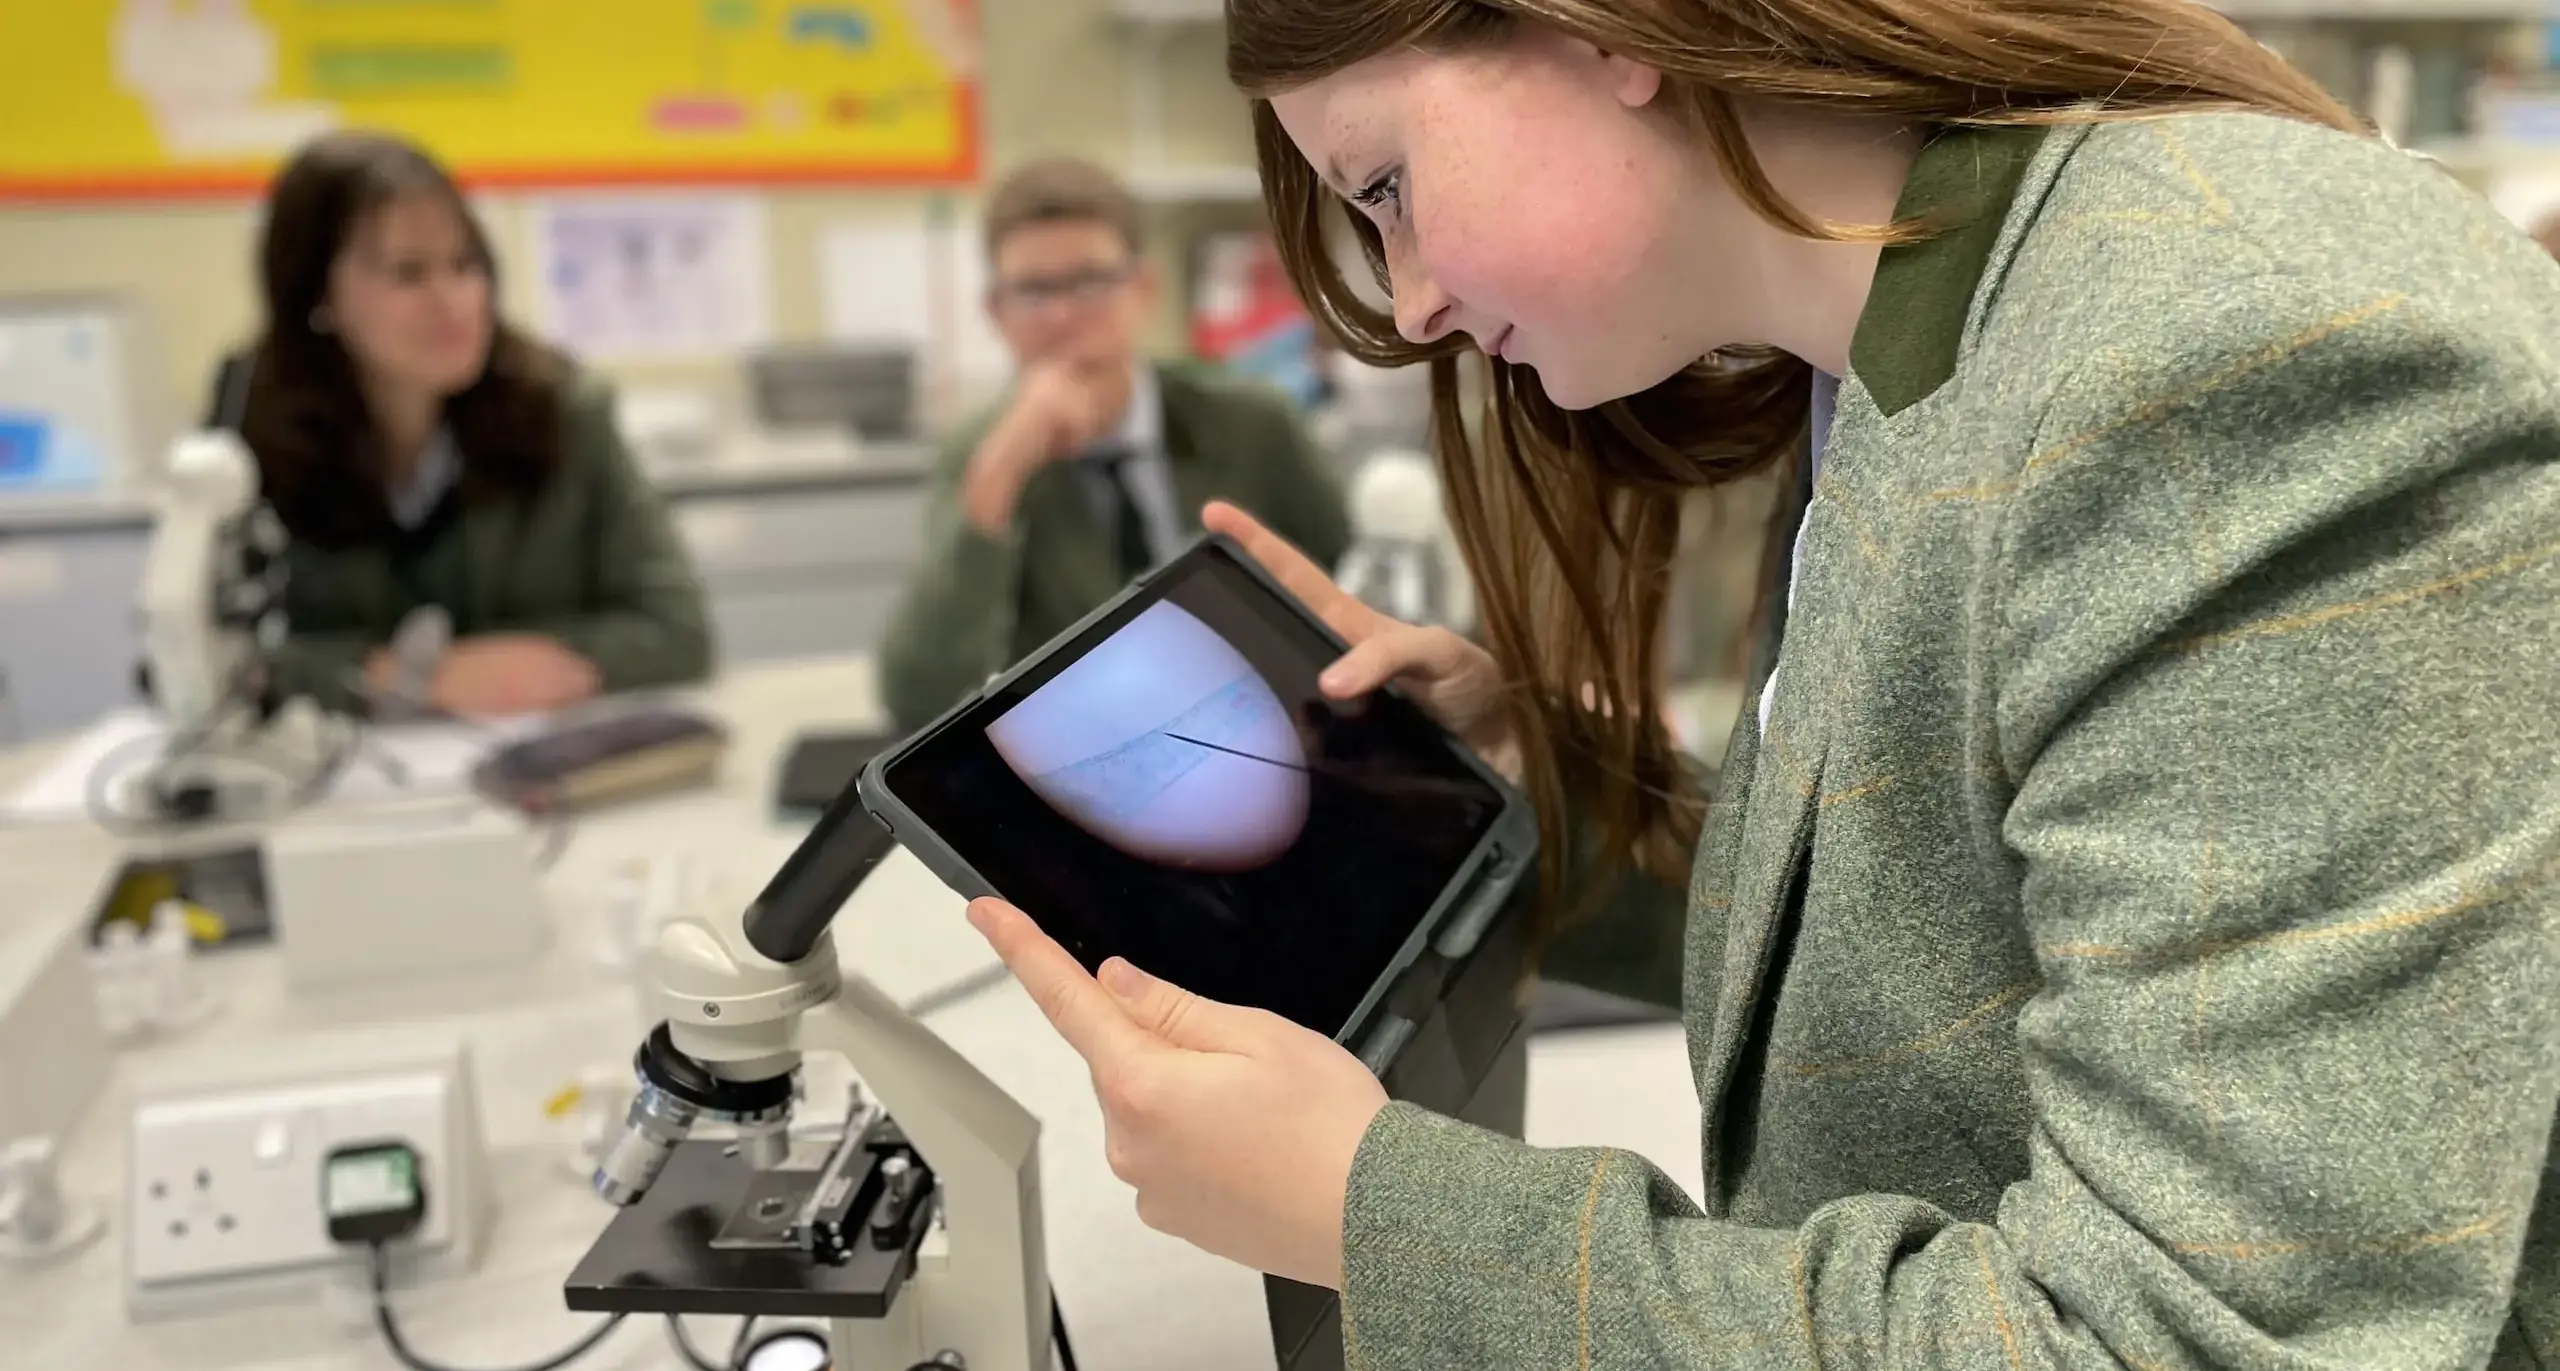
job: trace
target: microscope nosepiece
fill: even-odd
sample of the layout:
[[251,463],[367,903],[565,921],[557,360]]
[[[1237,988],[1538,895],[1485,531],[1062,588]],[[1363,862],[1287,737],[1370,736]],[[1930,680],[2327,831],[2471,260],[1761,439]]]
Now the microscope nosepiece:
[[788,1158],[788,1131],[797,1079],[793,1068],[750,1080],[727,1079],[676,1047],[668,1023],[659,1023],[635,1054],[634,1065],[639,1084],[621,1136],[605,1154],[592,1180],[595,1191],[610,1203],[625,1208],[643,1198],[698,1120],[707,1119],[737,1127],[741,1150],[759,1168],[770,1169]]

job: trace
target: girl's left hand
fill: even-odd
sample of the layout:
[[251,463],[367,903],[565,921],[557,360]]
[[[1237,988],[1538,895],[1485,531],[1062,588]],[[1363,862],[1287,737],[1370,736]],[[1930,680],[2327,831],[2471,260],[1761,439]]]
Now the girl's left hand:
[[992,898],[971,903],[969,917],[1068,1043],[1088,1062],[1104,1116],[1107,1159],[1114,1173],[1136,1188],[1138,1216],[1149,1226],[1247,1266],[1300,1282],[1338,1289],[1342,1278],[1342,1212],[1354,1156],[1372,1120],[1388,1101],[1384,1089],[1363,1064],[1333,1041],[1273,1014],[1213,1002],[1146,975],[1118,958],[1104,963],[1100,982],[1018,910]]

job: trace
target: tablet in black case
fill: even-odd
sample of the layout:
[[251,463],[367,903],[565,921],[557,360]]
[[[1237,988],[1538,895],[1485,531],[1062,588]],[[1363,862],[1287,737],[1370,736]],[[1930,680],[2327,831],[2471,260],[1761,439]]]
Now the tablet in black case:
[[1345,646],[1230,541],[1209,536],[863,771],[860,801],[936,874],[965,895],[997,894],[1019,906],[1091,970],[1113,954],[1211,999],[1267,1009],[1346,1042],[1455,909],[1479,905],[1493,876],[1508,890],[1534,849],[1536,825],[1524,800],[1419,708],[1392,689],[1346,705],[1325,700],[1315,680]]

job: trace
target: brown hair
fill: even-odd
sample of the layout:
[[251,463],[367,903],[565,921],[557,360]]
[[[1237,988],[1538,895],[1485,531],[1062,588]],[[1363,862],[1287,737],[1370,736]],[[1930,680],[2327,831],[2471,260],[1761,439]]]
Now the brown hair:
[[[259,463],[263,491],[294,538],[322,547],[340,547],[386,539],[392,531],[381,441],[351,358],[337,337],[314,327],[316,312],[327,296],[331,269],[370,215],[396,200],[422,194],[446,203],[459,215],[496,294],[496,269],[486,232],[447,173],[421,149],[380,133],[347,132],[323,136],[301,149],[279,175],[269,194],[260,258],[265,320],[253,354],[239,429]],[[499,320],[482,376],[446,401],[444,414],[462,464],[459,493],[468,502],[528,495],[540,489],[558,462],[562,443],[561,396],[569,369],[566,359]]]
[[985,215],[985,250],[990,262],[1012,232],[1036,224],[1071,222],[1099,222],[1113,229],[1133,256],[1143,249],[1144,216],[1137,198],[1119,178],[1095,163],[1074,157],[1051,157],[1025,164],[1001,180],[990,195]]
[[[1737,97],[1825,106],[1922,125],[2068,123],[2210,107],[2256,109],[2361,132],[2352,113],[2225,19],[2187,0],[1503,0],[1227,0],[1230,78],[1249,95],[1266,206],[1295,286],[1349,354],[1377,366],[1428,362],[1434,397],[1434,440],[1458,537],[1477,581],[1489,649],[1515,687],[1506,697],[1545,851],[1543,937],[1630,860],[1676,886],[1683,882],[1706,804],[1702,788],[1668,735],[1661,697],[1662,631],[1683,493],[1770,467],[1803,447],[1810,370],[1776,352],[1743,350],[1701,361],[1654,389],[1577,413],[1554,407],[1530,372],[1478,355],[1461,335],[1417,346],[1399,337],[1391,313],[1364,305],[1325,246],[1328,193],[1280,127],[1266,99],[1391,50],[1461,51],[1505,41],[1521,23],[1538,22],[1661,71],[1660,105],[1689,121],[1743,200],[1768,222],[1807,237],[1903,241],[1928,225],[1821,225],[1782,200],[1753,157],[1734,110]],[[1481,456],[1473,450],[1458,398],[1461,360],[1487,369]],[[1367,218],[1342,206],[1381,285],[1387,278],[1380,238]],[[1589,825],[1568,848],[1566,799]]]

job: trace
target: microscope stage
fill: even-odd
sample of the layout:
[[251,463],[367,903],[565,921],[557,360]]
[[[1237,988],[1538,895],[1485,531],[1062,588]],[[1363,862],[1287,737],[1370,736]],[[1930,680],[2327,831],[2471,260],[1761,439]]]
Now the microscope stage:
[[817,1170],[757,1171],[720,1141],[689,1141],[680,1145],[640,1202],[618,1213],[566,1281],[566,1301],[571,1310],[606,1313],[714,1315],[817,1319],[857,1319],[884,1317],[909,1276],[929,1212],[918,1216],[908,1240],[886,1249],[858,1240],[844,1265],[820,1263],[795,1247],[756,1241],[741,1231],[759,1226],[764,1212],[780,1213],[772,1200],[817,1183]]

